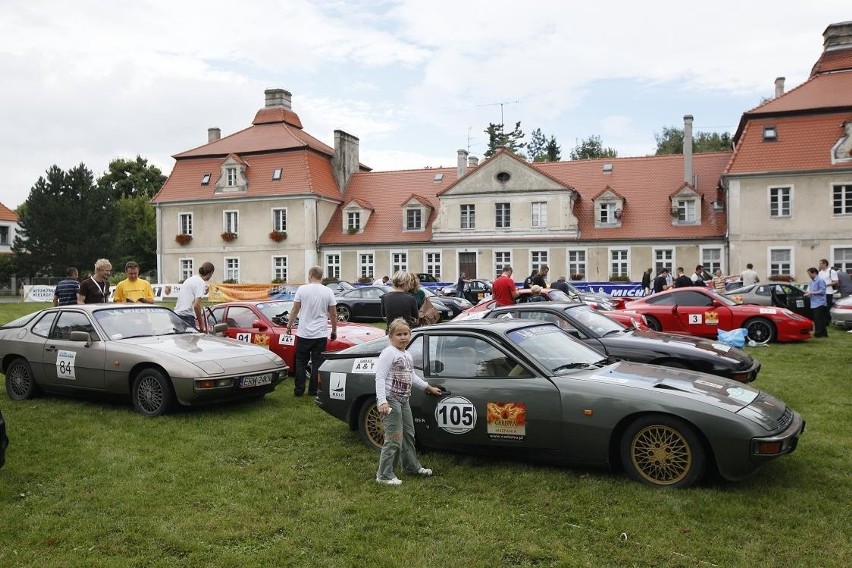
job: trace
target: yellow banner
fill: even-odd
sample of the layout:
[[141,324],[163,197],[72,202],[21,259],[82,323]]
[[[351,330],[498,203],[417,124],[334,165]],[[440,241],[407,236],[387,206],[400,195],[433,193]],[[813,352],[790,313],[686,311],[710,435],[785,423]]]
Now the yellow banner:
[[283,285],[269,283],[271,284],[209,284],[209,301],[215,303],[230,301],[253,300],[261,300],[270,298],[270,291]]

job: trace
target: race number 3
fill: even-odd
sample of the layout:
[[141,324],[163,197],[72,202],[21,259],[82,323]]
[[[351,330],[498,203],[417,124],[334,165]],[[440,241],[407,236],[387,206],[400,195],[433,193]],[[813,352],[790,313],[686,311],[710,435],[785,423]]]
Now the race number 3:
[[437,406],[435,412],[435,418],[439,428],[451,434],[464,434],[474,429],[477,419],[477,414],[474,404],[469,400],[463,397],[449,397],[440,401]]
[[56,366],[57,374],[60,379],[76,380],[75,371],[75,364],[76,352],[70,351],[60,350],[57,357]]

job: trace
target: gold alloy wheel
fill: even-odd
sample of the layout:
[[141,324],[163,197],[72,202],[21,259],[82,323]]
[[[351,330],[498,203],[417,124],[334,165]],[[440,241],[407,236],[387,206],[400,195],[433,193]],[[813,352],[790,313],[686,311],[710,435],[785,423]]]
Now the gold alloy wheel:
[[630,449],[630,458],[637,473],[648,482],[654,485],[673,485],[682,481],[689,473],[693,465],[693,453],[689,442],[680,431],[668,425],[654,424],[645,427],[638,431],[631,440]]
[[376,405],[375,400],[372,400],[361,410],[360,425],[359,431],[363,442],[368,446],[378,450],[384,445],[384,427],[381,416]]

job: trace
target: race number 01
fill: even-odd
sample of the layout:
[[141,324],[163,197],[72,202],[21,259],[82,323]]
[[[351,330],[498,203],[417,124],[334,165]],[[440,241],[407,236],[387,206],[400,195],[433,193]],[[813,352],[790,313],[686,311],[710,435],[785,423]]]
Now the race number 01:
[[474,429],[477,421],[477,414],[474,404],[469,400],[463,397],[449,397],[440,401],[435,410],[435,418],[439,428],[451,434],[464,434]]

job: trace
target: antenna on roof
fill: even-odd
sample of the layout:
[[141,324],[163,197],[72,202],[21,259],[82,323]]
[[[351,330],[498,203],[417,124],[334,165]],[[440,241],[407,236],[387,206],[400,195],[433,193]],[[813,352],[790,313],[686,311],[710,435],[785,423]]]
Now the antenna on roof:
[[508,101],[492,103],[483,104],[481,105],[476,105],[480,107],[489,106],[495,106],[499,105],[501,113],[501,134],[504,134],[503,130],[504,124],[504,105],[520,103],[518,99],[513,101]]

